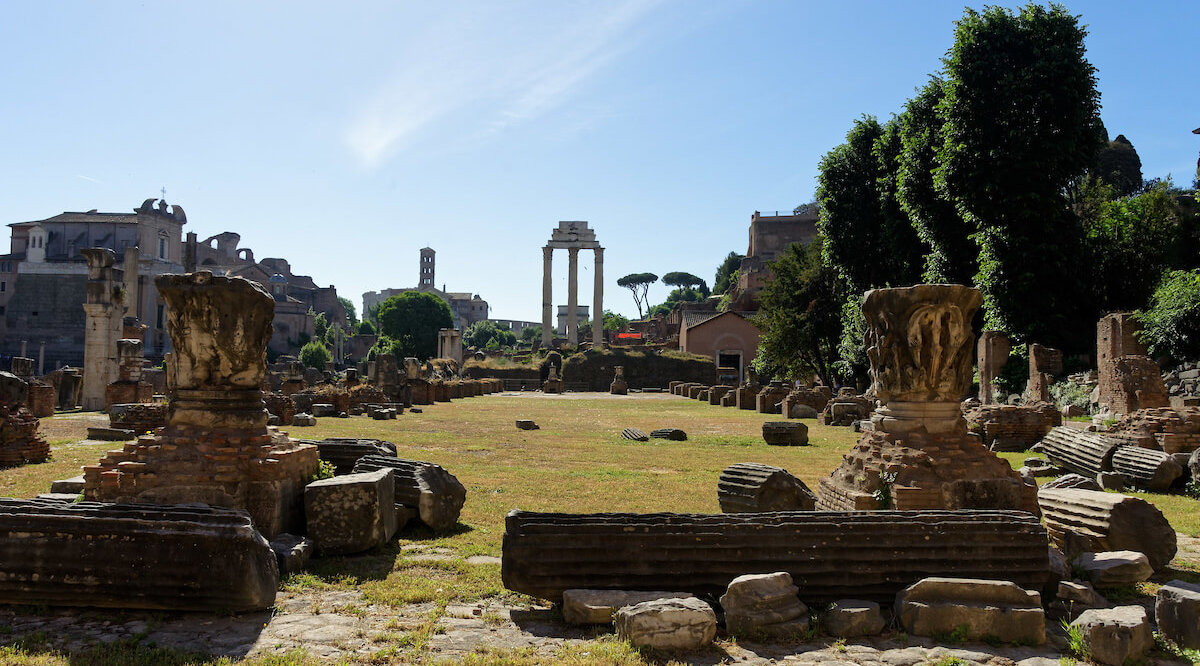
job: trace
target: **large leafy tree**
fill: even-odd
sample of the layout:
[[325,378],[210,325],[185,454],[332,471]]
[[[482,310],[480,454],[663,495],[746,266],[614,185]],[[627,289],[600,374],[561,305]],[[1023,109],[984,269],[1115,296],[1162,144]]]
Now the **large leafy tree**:
[[1078,268],[1082,232],[1068,205],[1067,193],[1095,159],[1104,139],[1094,67],[1084,58],[1084,30],[1065,7],[1029,5],[1016,10],[991,6],[980,12],[969,9],[956,24],[955,41],[943,60],[944,96],[938,107],[946,122],[935,181],[970,226],[978,229],[975,238],[981,249],[977,284],[984,294],[987,326],[1008,332],[1021,342],[1040,342],[1075,350],[1084,318],[1077,316],[1082,294]]
[[1169,356],[1177,361],[1200,360],[1200,269],[1189,271],[1171,271],[1165,275],[1153,294],[1149,308],[1134,315],[1145,327],[1138,337],[1148,346],[1151,354]]
[[725,258],[717,269],[714,280],[713,292],[717,294],[722,294],[726,293],[736,284],[732,279],[736,271],[739,269],[744,256],[732,250]]
[[928,250],[925,255],[922,279],[930,283],[972,284],[977,268],[978,247],[970,238],[971,231],[951,200],[936,189],[933,174],[937,164],[937,154],[943,143],[942,125],[944,121],[937,107],[943,97],[943,81],[936,77],[918,91],[916,96],[908,101],[898,119],[899,133],[902,146],[898,163],[897,196],[900,205],[909,218],[919,237]]
[[774,373],[794,377],[817,375],[826,385],[835,386],[835,365],[839,358],[838,344],[842,332],[841,315],[842,304],[846,299],[846,286],[836,270],[822,260],[822,243],[814,242],[806,246],[793,244],[770,264],[771,276],[761,293],[761,307],[754,321],[762,331],[755,364],[761,369],[774,369]]
[[339,296],[338,300],[343,307],[349,324],[352,327],[356,327],[358,323],[357,311],[353,302],[347,298]]
[[910,285],[919,280],[922,250],[919,239],[896,200],[896,173],[900,144],[895,120],[883,127],[874,117],[865,116],[856,121],[846,137],[846,142],[834,148],[822,158],[819,165],[817,198],[820,209],[818,227],[823,236],[826,261],[835,268],[853,292],[863,292],[873,287]]
[[1117,195],[1122,196],[1132,195],[1142,188],[1143,180],[1140,158],[1132,144],[1124,135],[1119,135],[1101,150],[1098,156],[1097,174],[1104,183],[1112,187]]
[[490,348],[511,347],[517,343],[517,336],[508,328],[502,328],[494,322],[487,320],[481,320],[468,327],[463,336],[465,342],[468,346],[480,349]]
[[432,293],[415,291],[402,293],[388,298],[379,305],[378,318],[381,336],[380,346],[400,358],[411,356],[423,359],[435,357],[437,350],[437,337],[440,329],[452,327],[453,319],[448,303]]
[[707,298],[710,293],[706,283],[702,278],[686,272],[673,271],[666,274],[660,280],[665,284],[683,289],[695,289]]
[[630,290],[632,294],[639,313],[639,319],[643,317],[643,313],[647,304],[647,294],[649,286],[659,280],[658,276],[653,273],[645,272],[647,273],[633,273],[622,277],[617,280],[617,284]]
[[1107,312],[1145,307],[1164,273],[1178,264],[1181,236],[1176,207],[1170,191],[1170,181],[1155,184],[1142,194],[1131,197],[1121,197],[1099,203],[1097,207],[1082,218],[1085,234],[1086,266],[1089,270],[1091,293],[1088,301],[1095,307],[1089,313],[1092,319]]

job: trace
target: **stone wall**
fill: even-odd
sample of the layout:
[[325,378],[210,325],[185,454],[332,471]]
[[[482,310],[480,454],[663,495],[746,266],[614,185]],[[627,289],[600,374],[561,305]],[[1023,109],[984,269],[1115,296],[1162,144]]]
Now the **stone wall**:
[[1062,424],[1062,414],[1054,404],[1042,402],[1025,405],[980,405],[965,411],[964,416],[970,430],[982,438],[984,446],[996,451],[1023,451],[1039,441],[1054,427]]
[[46,340],[44,367],[47,371],[63,365],[82,366],[85,329],[85,314],[81,305],[86,299],[87,274],[85,268],[77,275],[18,273],[13,293],[6,310],[7,334],[3,344],[5,349],[19,349],[20,340]]

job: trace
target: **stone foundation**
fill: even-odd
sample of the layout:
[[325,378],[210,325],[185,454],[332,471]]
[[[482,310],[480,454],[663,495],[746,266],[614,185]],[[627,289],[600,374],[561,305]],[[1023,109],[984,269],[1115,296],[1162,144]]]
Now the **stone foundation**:
[[[841,466],[819,484],[818,510],[857,510],[988,509],[1015,508],[1038,514],[1036,487],[1025,485],[1018,473],[1005,461],[983,447],[978,438],[966,432],[965,423],[950,433],[932,435],[920,430],[901,435],[869,430],[846,455]],[[896,475],[888,483],[885,475]]]
[[167,405],[163,403],[149,403],[145,404],[135,403],[133,404],[114,404],[109,409],[110,428],[131,430],[139,434],[148,434],[155,430],[167,426]]
[[204,503],[212,506],[245,508],[250,514],[257,529],[269,538],[282,532],[303,533],[303,485],[316,471],[318,463],[317,448],[290,440],[272,427],[253,434],[238,428],[204,428],[193,426],[171,426],[160,435],[146,435],[118,450],[111,451],[96,465],[84,466],[85,498],[93,501],[167,504]]
[[33,416],[39,418],[53,416],[55,412],[55,404],[57,400],[57,391],[53,385],[36,380],[29,383],[27,401],[27,406]]
[[47,441],[42,438],[38,432],[39,420],[28,410],[20,406],[0,405],[0,468],[32,463],[43,462],[49,458],[49,446]]
[[979,405],[965,412],[964,417],[968,423],[971,431],[981,436],[983,444],[986,448],[997,451],[1023,451],[1039,441],[1049,433],[1051,429],[1062,424],[1062,414],[1054,404],[1044,402],[1025,405]]
[[106,410],[117,404],[148,403],[153,399],[153,387],[147,382],[115,382],[108,385],[105,390],[105,406]]

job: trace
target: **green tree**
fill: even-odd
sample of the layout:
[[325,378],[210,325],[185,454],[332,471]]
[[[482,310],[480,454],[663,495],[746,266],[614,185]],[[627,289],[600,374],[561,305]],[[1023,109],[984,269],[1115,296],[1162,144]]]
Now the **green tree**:
[[1177,361],[1191,361],[1200,360],[1200,269],[1189,271],[1171,271],[1165,275],[1153,294],[1149,308],[1136,312],[1134,316],[1143,326],[1138,338],[1148,346],[1151,353],[1156,356],[1168,356]]
[[735,274],[739,269],[744,256],[731,250],[717,269],[714,279],[713,292],[717,294],[724,294],[730,291],[732,287],[736,286]]
[[399,358],[412,356],[421,359],[433,358],[436,354],[439,329],[452,327],[453,319],[448,303],[432,293],[411,291],[390,297],[380,304],[378,313],[380,336],[387,338],[386,347]]
[[359,322],[357,329],[357,333],[363,335],[374,335],[377,331],[370,321],[364,319],[363,321]]
[[761,307],[753,322],[762,330],[755,364],[760,368],[769,367],[786,376],[801,377],[815,374],[829,386],[837,385],[835,365],[839,358],[838,345],[842,330],[841,317],[842,304],[846,299],[846,287],[838,272],[822,260],[822,243],[813,242],[806,246],[795,243],[769,264],[771,275],[761,293]]
[[871,115],[857,119],[846,137],[847,141],[823,156],[819,164],[817,198],[820,210],[817,226],[823,236],[825,261],[837,270],[852,292],[863,292],[873,287],[910,285],[916,282],[920,275],[922,247],[916,233],[896,200],[896,174],[900,143],[895,120],[882,127]]
[[[323,340],[326,335],[328,327],[328,320],[324,312],[315,314],[313,322],[314,322],[314,337],[319,340]],[[310,307],[309,313],[312,314],[313,312]]]
[[685,289],[694,289],[700,293],[705,298],[711,293],[709,290],[705,281],[697,276],[686,272],[675,271],[665,274],[660,280],[667,285]]
[[352,328],[358,324],[357,311],[353,302],[347,298],[338,296],[339,303],[343,306],[348,322]]
[[1177,263],[1177,250],[1181,241],[1176,207],[1172,197],[1170,180],[1155,184],[1143,194],[1100,203],[1094,216],[1083,219],[1087,260],[1084,265],[1091,269],[1090,284],[1092,291],[1090,302],[1095,306],[1091,319],[1106,312],[1129,310],[1145,307],[1164,273]]
[[609,310],[605,310],[603,314],[603,326],[604,330],[616,333],[626,331],[629,325],[629,319],[619,314],[617,314]]
[[1069,350],[1079,349],[1085,320],[1078,315],[1083,295],[1077,268],[1081,256],[1082,232],[1068,205],[1068,195],[1088,167],[1093,165],[1104,138],[1093,66],[1084,58],[1084,30],[1062,5],[1028,5],[1017,11],[991,6],[980,12],[968,9],[956,25],[954,43],[943,59],[944,97],[937,107],[945,119],[935,178],[938,188],[954,203],[968,225],[978,230],[974,237],[981,249],[976,283],[983,292],[987,327],[1008,332],[1018,342],[1040,342]]
[[971,231],[951,201],[936,189],[933,172],[937,165],[937,154],[944,141],[942,131],[943,119],[937,108],[943,97],[943,80],[934,78],[907,102],[903,111],[898,118],[899,134],[902,146],[898,163],[897,196],[899,204],[910,220],[923,244],[929,248],[925,255],[922,280],[931,283],[972,284],[977,268],[978,247],[970,238]]
[[501,327],[494,322],[487,320],[483,320],[471,325],[464,333],[464,342],[469,346],[479,348],[491,348],[512,347],[517,343],[517,337],[510,329]]
[[522,329],[521,336],[521,340],[527,342],[532,342],[541,338],[542,332],[541,326],[529,326]]
[[324,344],[318,341],[314,340],[304,345],[301,350],[299,355],[299,359],[304,366],[324,370],[327,364],[331,359],[331,354]]
[[1123,135],[1119,135],[1099,152],[1097,174],[1104,183],[1111,186],[1119,196],[1131,196],[1143,187],[1143,178],[1140,158],[1130,141]]
[[648,273],[637,273],[629,274],[618,279],[617,284],[630,290],[632,294],[639,313],[639,319],[643,317],[644,306],[648,305],[646,299],[649,286],[659,280],[657,274]]

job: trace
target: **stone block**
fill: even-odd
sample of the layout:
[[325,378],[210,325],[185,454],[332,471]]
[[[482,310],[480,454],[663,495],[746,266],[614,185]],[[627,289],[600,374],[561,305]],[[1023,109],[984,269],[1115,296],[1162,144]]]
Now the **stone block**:
[[658,599],[676,599],[689,598],[693,595],[685,593],[661,591],[595,590],[581,589],[571,589],[563,592],[562,612],[564,621],[569,624],[579,625],[602,624],[610,624],[613,620],[613,614],[620,608]]
[[507,589],[554,601],[560,600],[565,589],[656,589],[715,596],[724,593],[733,578],[745,571],[787,571],[796,580],[803,580],[802,600],[811,605],[849,598],[891,603],[904,587],[933,573],[949,576],[1006,578],[1031,589],[1040,589],[1050,578],[1046,533],[1037,517],[1024,511],[961,511],[803,512],[708,514],[574,514],[515,511],[508,513],[503,541],[502,580]]
[[50,493],[64,493],[77,494],[83,491],[84,487],[84,479],[82,475],[78,476],[54,481],[51,484]]
[[1155,609],[1155,618],[1161,634],[1181,647],[1200,650],[1200,585],[1179,580],[1172,580],[1160,588],[1156,594]]
[[816,496],[802,481],[781,468],[755,463],[736,463],[722,471],[718,484],[718,500],[723,513],[801,510],[810,511],[815,510]]
[[785,446],[803,446],[808,444],[808,426],[802,423],[785,421],[771,422],[773,421],[763,422],[762,431],[764,440],[768,445]]
[[276,557],[278,567],[281,576],[298,573],[303,570],[312,554],[314,547],[314,541],[305,537],[284,533],[280,533],[270,540],[270,546]]
[[679,599],[663,599],[644,602],[620,608],[613,616],[618,637],[628,641],[635,646],[667,650],[691,650],[698,649],[713,642],[716,632],[716,614],[708,604],[694,597]]
[[767,574],[750,574],[740,576],[731,581],[725,594],[721,596],[720,603],[725,612],[725,623],[729,632],[735,634],[776,638],[794,637],[807,631],[809,627],[808,607],[798,598],[799,589],[793,584],[790,574],[782,572]]
[[990,636],[1005,642],[1042,644],[1045,640],[1045,619],[1039,593],[1025,590],[1009,581],[933,577],[921,580],[897,594],[895,609],[900,622],[908,633],[919,636],[931,636],[951,633],[966,625],[968,638],[979,639]]
[[1110,551],[1097,553],[1081,553],[1073,562],[1074,566],[1082,570],[1090,582],[1097,588],[1111,588],[1127,586],[1148,580],[1154,572],[1147,557],[1142,553],[1134,551]]
[[389,541],[398,529],[394,499],[395,491],[392,469],[381,469],[375,471],[352,474],[316,481],[305,486],[304,500],[309,536],[315,541],[318,551],[324,555],[350,554],[364,551]]
[[299,427],[310,427],[316,425],[316,419],[313,415],[306,413],[297,413],[293,418],[292,425]]
[[333,404],[327,403],[314,403],[312,406],[312,415],[319,418],[324,417],[335,417],[337,414],[337,410]]
[[370,455],[395,457],[397,449],[392,442],[376,439],[340,438],[329,438],[322,440],[296,440],[302,443],[316,445],[320,459],[332,465],[335,470],[335,474],[348,474],[353,472],[356,464],[362,457]]
[[425,525],[438,532],[448,531],[456,527],[466,496],[466,490],[456,477],[434,463],[400,459],[393,457],[372,455],[361,458],[354,466],[354,473],[386,469],[393,471],[396,505],[413,509]]
[[1182,468],[1173,456],[1163,451],[1131,446],[1126,446],[1118,449],[1112,457],[1112,471],[1120,475],[1126,484],[1156,492],[1162,492],[1168,489],[1183,472]]
[[517,429],[526,430],[536,430],[540,428],[534,421],[530,420],[518,419],[515,423]]
[[1073,488],[1077,489],[1098,491],[1102,490],[1098,483],[1094,479],[1089,478],[1073,473],[1069,473],[1047,482],[1041,486],[1041,489],[1069,489]]
[[649,441],[649,436],[644,432],[636,428],[624,428],[621,434],[622,438],[627,440],[643,442]]
[[656,438],[667,439],[673,441],[687,441],[687,435],[685,431],[677,428],[661,428],[653,430],[650,434],[650,438]]
[[83,502],[74,503],[0,498],[0,604],[241,612],[269,608],[274,602],[279,580],[275,556],[244,510],[197,505],[162,505]]
[[843,638],[876,635],[882,632],[886,624],[881,612],[879,604],[870,601],[851,599],[843,599],[834,602],[828,609],[822,621],[822,627],[830,635]]
[[1071,559],[1083,552],[1094,552],[1132,550],[1144,553],[1156,571],[1168,564],[1177,552],[1176,535],[1168,521],[1156,507],[1143,499],[1119,494],[1077,489],[1043,489],[1038,492],[1038,499],[1051,540]]
[[1081,614],[1070,626],[1079,628],[1082,632],[1085,644],[1093,662],[1107,666],[1121,666],[1127,662],[1137,660],[1148,653],[1154,644],[1152,632],[1145,609],[1140,606],[1120,606],[1109,609],[1092,609]]

